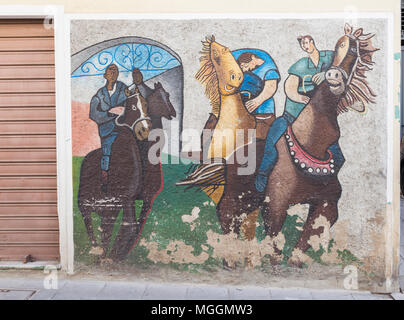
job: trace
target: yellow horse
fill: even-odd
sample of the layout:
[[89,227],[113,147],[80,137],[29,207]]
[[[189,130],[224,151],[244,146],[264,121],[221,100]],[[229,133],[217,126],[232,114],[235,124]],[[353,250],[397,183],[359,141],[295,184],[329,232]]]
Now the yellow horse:
[[[199,185],[210,197],[216,204],[220,201],[224,188],[224,165],[226,160],[239,148],[251,142],[251,138],[248,134],[248,129],[255,129],[257,125],[255,117],[248,112],[243,103],[239,89],[243,81],[243,73],[228,47],[222,45],[216,42],[213,34],[210,38],[206,37],[202,44],[202,48],[200,60],[200,68],[194,77],[205,86],[205,94],[211,102],[212,114],[204,128],[214,129],[210,144],[202,147],[208,148],[208,160],[214,160],[212,164],[203,164],[186,178],[176,185]],[[246,239],[251,239],[255,237],[255,221],[259,211],[252,213],[242,227],[242,231]],[[237,136],[237,131],[242,133],[241,138]]]
[[[255,129],[256,124],[254,116],[249,113],[243,104],[239,90],[243,80],[243,74],[237,62],[228,48],[216,42],[214,36],[202,42],[203,46],[200,60],[201,64],[200,68],[195,77],[199,81],[206,86],[205,93],[210,100],[212,107],[212,112],[218,119],[213,134],[208,153],[208,157],[212,159],[217,158],[227,159],[236,149],[250,142],[248,135],[248,129]],[[241,128],[243,135],[243,139],[237,139],[237,130]]]
[[[213,36],[202,41],[202,48],[200,60],[200,69],[194,77],[205,86],[205,94],[209,98],[212,109],[212,114],[204,129],[214,129],[209,145],[203,146],[203,148],[208,148],[207,157],[202,165],[185,179],[176,185],[188,185],[201,186],[204,191],[217,203],[220,199],[223,193],[224,175],[224,166],[227,159],[233,154],[235,150],[252,141],[248,133],[248,129],[256,129],[256,123],[255,117],[249,113],[243,104],[239,90],[243,80],[243,73],[231,52],[228,48],[216,42]],[[210,128],[209,122],[214,123]]]

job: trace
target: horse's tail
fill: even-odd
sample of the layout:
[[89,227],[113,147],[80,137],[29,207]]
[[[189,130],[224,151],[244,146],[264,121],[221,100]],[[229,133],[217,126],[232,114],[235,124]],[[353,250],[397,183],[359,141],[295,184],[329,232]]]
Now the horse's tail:
[[184,179],[176,183],[177,186],[188,186],[188,188],[197,187],[201,188],[204,191],[214,192],[218,187],[225,184],[225,173],[224,171],[225,163],[221,162],[213,162],[215,163],[205,164],[205,163],[200,165],[191,173]]

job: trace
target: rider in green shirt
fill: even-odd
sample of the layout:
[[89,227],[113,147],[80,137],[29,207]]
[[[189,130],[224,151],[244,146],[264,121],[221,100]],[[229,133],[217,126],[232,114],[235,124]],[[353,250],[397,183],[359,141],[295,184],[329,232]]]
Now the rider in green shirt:
[[[334,56],[334,51],[319,51],[316,47],[313,38],[308,35],[297,38],[302,50],[309,54],[307,57],[302,58],[290,67],[288,71],[289,75],[285,82],[285,93],[286,95],[285,108],[283,115],[275,120],[271,126],[268,132],[264,151],[264,155],[257,173],[255,184],[257,191],[262,192],[264,191],[270,174],[278,158],[278,154],[275,146],[277,142],[289,125],[293,123],[300,113],[309,102],[315,87],[321,83],[325,78],[325,73],[332,64]],[[332,153],[336,163],[340,168],[345,160],[338,144],[334,143],[329,149]]]
[[315,46],[314,39],[310,36],[298,37],[301,48],[310,55],[306,57],[302,58],[290,67],[288,71],[289,76],[285,83],[285,91],[286,95],[285,112],[287,113],[287,117],[292,116],[290,123],[298,116],[310,99],[316,84],[317,84],[323,80],[324,73],[332,64],[334,56],[334,52],[329,50],[319,51]]

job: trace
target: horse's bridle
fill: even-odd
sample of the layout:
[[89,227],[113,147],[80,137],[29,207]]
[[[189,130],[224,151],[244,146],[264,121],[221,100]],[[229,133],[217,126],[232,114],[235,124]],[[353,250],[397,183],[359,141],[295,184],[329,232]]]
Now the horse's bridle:
[[355,56],[355,61],[350,73],[348,77],[347,72],[338,66],[333,66],[329,68],[332,69],[336,69],[340,71],[347,80],[346,85],[347,86],[351,83],[353,76],[357,66],[358,62],[361,62],[361,58],[359,53],[359,49],[360,45],[359,39],[355,38],[351,35],[348,35],[349,38],[354,40],[356,45],[355,47],[349,47],[347,55]]
[[[132,130],[134,130],[134,128],[136,125],[138,123],[145,120],[151,121],[151,118],[149,117],[142,117],[138,118],[130,127],[128,124],[124,123],[120,124],[119,122],[118,124],[118,119],[125,113],[125,109],[122,113],[115,118],[115,124],[119,127],[127,127],[131,129]],[[131,97],[135,96],[139,99],[138,95],[139,96],[140,94],[138,93],[136,93],[132,95],[127,97],[127,99],[131,98]]]

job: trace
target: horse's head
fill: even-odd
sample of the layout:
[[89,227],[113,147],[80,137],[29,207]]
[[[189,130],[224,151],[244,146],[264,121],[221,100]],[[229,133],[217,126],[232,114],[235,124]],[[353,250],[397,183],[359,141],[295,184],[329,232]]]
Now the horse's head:
[[228,95],[233,93],[240,87],[243,80],[243,74],[238,64],[231,53],[230,49],[216,42],[213,35],[209,41],[208,39],[205,41],[210,42],[210,57],[216,71],[217,76],[218,80],[218,84],[220,93],[224,95]]
[[150,131],[152,127],[151,119],[149,118],[148,107],[146,100],[141,95],[138,89],[136,87],[135,93],[127,98],[125,102],[125,109],[123,115],[123,117],[119,116],[116,120],[116,124],[119,126],[124,126],[128,127],[132,129],[137,139],[141,141],[147,139]]
[[333,94],[341,96],[338,106],[338,111],[342,112],[346,111],[350,108],[359,112],[364,112],[368,103],[374,103],[374,99],[375,95],[372,91],[367,82],[365,72],[371,70],[371,66],[373,65],[372,56],[376,49],[372,45],[371,39],[375,34],[363,34],[363,29],[360,28],[354,31],[350,24],[345,24],[344,30],[345,34],[336,42],[334,58],[331,68],[326,73],[326,81],[329,86],[330,90]]
[[163,117],[169,120],[176,116],[176,112],[169,98],[169,93],[165,90],[160,82],[154,83],[154,89],[152,93],[147,97],[149,115],[152,117]]
[[211,38],[207,38],[202,42],[203,46],[200,59],[201,66],[195,78],[207,86],[205,92],[211,101],[212,107],[213,109],[218,108],[219,93],[223,95],[230,95],[236,92],[243,80],[243,73],[233,56],[229,48],[221,45],[215,41],[213,34]]

